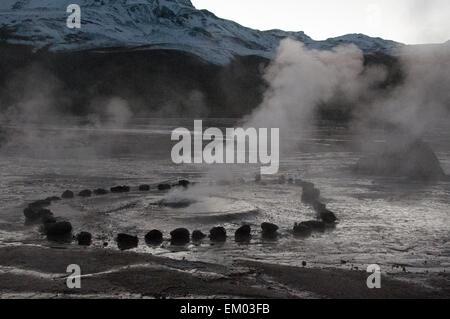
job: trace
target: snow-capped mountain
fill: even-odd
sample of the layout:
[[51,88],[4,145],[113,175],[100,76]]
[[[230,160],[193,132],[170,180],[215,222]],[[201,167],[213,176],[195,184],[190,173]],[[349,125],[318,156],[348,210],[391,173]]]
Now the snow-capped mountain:
[[[244,27],[232,21],[221,19],[209,11],[196,9],[189,0],[0,0],[0,40],[5,40],[10,43],[30,45],[37,49],[45,47],[52,51],[81,50],[119,47],[138,50],[169,49],[184,51],[198,56],[207,61],[220,65],[226,64],[235,56],[245,56],[252,55],[273,58],[281,38],[289,37],[301,41],[309,48],[318,49],[329,49],[342,43],[354,43],[367,54],[379,52],[390,54],[401,44],[379,38],[373,38],[360,34],[353,34],[321,41],[315,41],[302,32],[287,32],[279,30],[259,31]],[[79,4],[82,11],[82,29],[69,29],[66,25],[67,14],[66,7],[73,3]]]

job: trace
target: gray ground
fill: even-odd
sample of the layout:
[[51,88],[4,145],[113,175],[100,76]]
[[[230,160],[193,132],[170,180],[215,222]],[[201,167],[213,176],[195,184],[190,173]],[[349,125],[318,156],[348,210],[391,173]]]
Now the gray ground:
[[[130,252],[122,252],[105,249],[84,248],[66,249],[41,248],[29,246],[0,247],[0,297],[5,298],[23,297],[46,298],[159,298],[163,297],[172,298],[226,298],[230,297],[241,298],[450,298],[450,275],[445,273],[427,274],[416,274],[408,273],[382,276],[382,289],[369,290],[366,285],[367,273],[355,270],[304,268],[291,267],[238,260],[231,267],[197,262],[181,261]],[[79,264],[82,270],[81,289],[69,289],[66,285],[66,269],[69,264]]]

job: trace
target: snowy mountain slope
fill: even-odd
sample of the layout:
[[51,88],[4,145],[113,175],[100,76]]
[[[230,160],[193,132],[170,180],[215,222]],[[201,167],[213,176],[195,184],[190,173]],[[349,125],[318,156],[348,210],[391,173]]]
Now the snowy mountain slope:
[[[356,34],[333,38],[323,41],[315,41],[302,32],[287,32],[279,30],[261,31],[246,28],[232,21],[221,19],[208,11],[195,9],[190,0],[0,0],[0,40],[5,40],[9,43],[30,45],[37,49],[47,47],[52,51],[73,51],[117,47],[134,49],[170,49],[184,51],[198,56],[207,61],[220,65],[227,64],[235,55],[242,56],[255,55],[267,58],[273,58],[281,38],[289,37],[304,42],[307,47],[317,49],[329,49],[343,43],[354,43],[367,54],[382,52],[390,55],[400,44],[395,42]],[[66,8],[70,3],[78,3],[82,10],[82,26],[80,30],[66,28]]]

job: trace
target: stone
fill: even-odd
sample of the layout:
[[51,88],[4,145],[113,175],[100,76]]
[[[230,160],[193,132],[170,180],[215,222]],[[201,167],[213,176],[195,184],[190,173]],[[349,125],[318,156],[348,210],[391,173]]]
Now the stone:
[[118,234],[116,239],[118,246],[120,250],[126,250],[130,249],[135,248],[138,246],[139,240],[137,236],[133,236],[128,234],[121,233],[119,234]]
[[83,246],[90,246],[92,242],[92,234],[88,232],[79,232],[81,233],[77,234],[76,238],[78,242],[78,245]]
[[140,185],[139,187],[139,191],[150,191],[150,185],[143,184],[145,185]]
[[209,237],[211,241],[219,242],[223,242],[226,241],[227,235],[226,231],[224,227],[215,227],[210,230],[210,234]]
[[188,230],[185,228],[177,228],[170,233],[171,237],[171,243],[174,245],[184,245],[190,242],[190,235],[189,230]]
[[109,192],[105,189],[100,188],[96,189],[93,192],[94,194],[98,196],[103,195],[109,194],[107,193]]
[[244,225],[242,226],[236,230],[235,235],[235,240],[238,242],[242,242],[249,241],[251,237],[251,229],[250,225]]
[[91,197],[92,195],[92,191],[90,190],[81,190],[83,191],[79,192],[78,196],[83,197]]
[[192,236],[192,240],[195,241],[200,241],[207,237],[207,235],[200,231],[199,230],[195,230],[194,232],[193,230]]
[[163,235],[161,231],[157,230],[152,230],[145,235],[145,240],[147,244],[158,244],[162,243],[163,239]]
[[116,186],[111,188],[110,191],[113,193],[125,193],[130,191],[130,187],[128,186],[122,185],[124,186]]
[[158,186],[158,190],[161,191],[169,190],[171,189],[171,185],[167,184],[159,184]]
[[74,198],[74,193],[72,191],[68,190],[66,190],[66,192],[65,190],[61,196],[61,198],[65,199],[69,199]]

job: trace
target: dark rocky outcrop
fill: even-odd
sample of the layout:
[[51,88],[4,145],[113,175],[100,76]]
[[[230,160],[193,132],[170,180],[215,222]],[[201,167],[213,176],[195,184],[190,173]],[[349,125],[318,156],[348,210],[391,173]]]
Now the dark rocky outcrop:
[[116,239],[118,246],[120,250],[126,250],[130,249],[135,248],[138,246],[139,240],[137,236],[133,236],[128,234],[121,233],[119,234],[118,234]]
[[420,139],[411,139],[408,135],[397,133],[392,136],[392,141],[390,140],[382,146],[378,146],[373,153],[361,158],[356,165],[355,171],[360,174],[375,176],[398,177],[406,177],[413,180],[428,181],[434,181],[447,178],[436,155],[429,145]]
[[68,190],[66,190],[66,192],[65,190],[61,196],[61,198],[65,199],[69,199],[74,198],[74,193],[72,191]]
[[189,230],[188,230],[184,228],[179,228],[174,230],[170,233],[171,237],[171,244],[174,245],[184,245],[190,242],[190,235]]
[[157,230],[152,230],[145,235],[145,240],[147,244],[156,245],[161,244],[163,241],[163,235],[161,231]]
[[277,225],[270,223],[265,222],[261,224],[262,234],[263,237],[266,238],[272,238],[277,237],[279,228]]
[[85,189],[87,190],[81,190],[83,191],[79,192],[78,196],[83,197],[91,197],[92,195],[92,191],[90,190]]
[[108,194],[108,191],[105,189],[100,188],[96,189],[93,191],[94,195],[101,196],[99,195],[104,195]]
[[113,193],[125,193],[130,191],[130,187],[128,186],[122,185],[124,186],[116,186],[111,188],[110,191]]
[[215,227],[210,230],[210,234],[209,237],[211,241],[218,242],[222,242],[226,241],[227,237],[227,235],[226,231],[224,227]]
[[81,233],[77,234],[76,238],[78,242],[78,245],[83,246],[90,246],[92,242],[92,234],[88,232],[79,232]]
[[236,230],[235,235],[235,241],[239,242],[243,242],[248,241],[251,239],[251,229],[250,225],[244,225],[242,226]]
[[207,237],[207,235],[200,231],[199,230],[195,230],[194,232],[193,230],[192,236],[192,240],[195,241],[200,241]]
[[150,185],[144,184],[139,186],[139,191],[150,191]]

